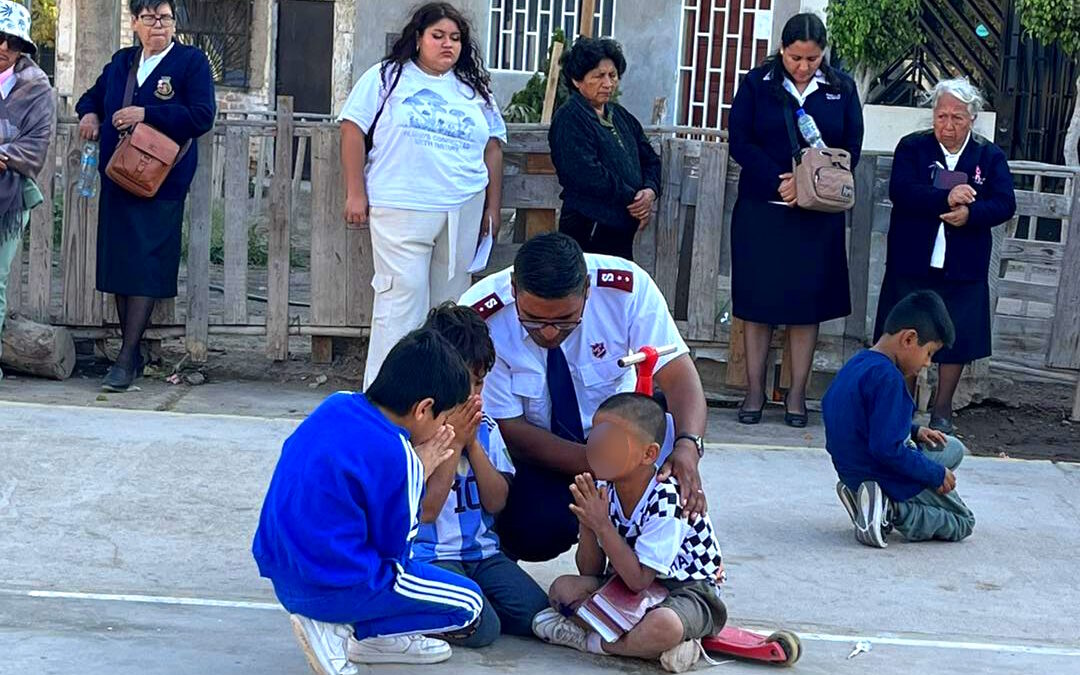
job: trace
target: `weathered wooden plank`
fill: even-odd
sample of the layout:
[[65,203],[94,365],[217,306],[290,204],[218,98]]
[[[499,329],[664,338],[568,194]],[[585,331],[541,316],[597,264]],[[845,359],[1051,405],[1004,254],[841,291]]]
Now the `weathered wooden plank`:
[[561,207],[562,202],[559,196],[562,190],[555,175],[540,175],[519,174],[503,176],[502,208],[509,209],[556,209]]
[[[1011,279],[999,279],[997,283],[997,297],[1003,299],[1010,299],[1049,304],[1054,305],[1056,302],[1058,289],[1056,285],[1043,284]],[[996,303],[992,303],[991,307],[996,307]]]
[[1037,192],[1022,190],[1015,190],[1017,209],[1017,214],[1021,216],[1031,216],[1037,218],[1063,219],[1069,217],[1070,209],[1070,200],[1068,196],[1042,192]]
[[1010,238],[1005,240],[1002,245],[1001,254],[1002,264],[1009,262],[1014,262],[1058,267],[1062,263],[1065,253],[1065,245],[1053,242],[1031,241]]
[[[531,238],[537,235],[555,231],[557,227],[554,209],[542,209],[528,208],[523,210],[525,221],[526,239]],[[549,153],[526,155],[526,175],[540,175],[555,178],[555,170]]]
[[293,163],[293,149],[292,145],[294,128],[292,97],[277,97],[277,125],[274,170],[270,191],[270,222],[268,230],[268,268],[267,355],[274,360],[285,360],[288,355],[288,308],[290,263],[289,256],[289,234],[292,206],[291,182]]
[[102,295],[96,291],[96,256],[98,197],[88,199],[79,196],[77,185],[81,160],[82,141],[78,137],[76,127],[68,129],[64,166],[64,209],[62,254],[63,280],[61,319],[62,323],[70,326],[100,326],[102,321]]
[[342,207],[339,203],[340,185],[343,179],[340,169],[340,143],[338,134],[330,130],[316,130],[312,137],[311,185],[312,189],[311,272],[311,310],[312,322],[319,325],[346,325],[348,316],[346,287],[348,278],[347,259],[347,236]]
[[225,149],[224,189],[225,193],[224,212],[224,301],[223,315],[227,324],[246,324],[248,319],[247,300],[249,235],[248,206],[250,158],[250,132],[238,127],[231,127],[226,130]]
[[729,354],[726,371],[725,381],[730,386],[745,389],[748,385],[745,355],[745,325],[741,319],[733,318],[731,324],[729,340]]
[[1047,365],[1062,368],[1080,368],[1080,181],[1074,180],[1072,186],[1072,201],[1070,218],[1065,239],[1063,260],[1059,278],[1057,298]]
[[1002,315],[997,315],[995,323],[996,334],[1002,336],[1015,336],[1029,338],[1048,342],[1051,332],[1051,318]]
[[665,182],[658,213],[656,239],[657,251],[655,280],[667,300],[670,309],[674,309],[674,304],[678,277],[680,220],[682,215],[682,206],[680,202],[681,185],[686,144],[680,140],[669,139],[663,144],[662,161]]
[[699,175],[707,184],[714,187],[701,194],[695,215],[690,272],[690,289],[687,316],[690,339],[712,340],[715,333],[718,287],[718,274],[723,237],[724,201],[724,188],[727,182],[728,148],[727,144],[708,144],[703,148]]
[[62,138],[57,133],[57,120],[52,120],[50,136],[52,140],[47,151],[44,168],[36,179],[45,201],[32,212],[30,222],[28,289],[26,302],[20,311],[32,320],[45,323],[49,322],[49,307],[51,299],[52,267],[54,222],[53,205],[57,155],[64,151]]
[[189,228],[188,232],[187,283],[188,307],[186,321],[185,347],[193,362],[200,363],[207,361],[209,333],[209,270],[212,221],[212,182],[213,134],[207,134],[198,139],[198,154],[200,160],[188,195]]
[[[6,312],[14,313],[23,311],[23,271],[22,257],[23,243],[20,237],[20,242],[16,249],[15,253],[10,265],[6,291]],[[0,324],[2,324],[3,317],[0,317]]]
[[542,124],[549,124],[552,117],[558,86],[561,67],[560,61],[564,47],[564,43],[560,42],[554,42],[551,46],[551,51],[547,84],[542,108],[541,121]]
[[303,169],[307,158],[309,143],[309,137],[302,136],[297,139],[297,152],[294,164],[294,171],[292,175],[292,181],[291,188],[294,207],[299,200],[300,192],[303,176]]
[[330,364],[333,360],[333,338],[324,336],[312,335],[311,340],[312,355],[311,358],[313,363],[318,364]]
[[579,35],[582,37],[593,37],[594,33],[594,22],[595,0],[581,0],[579,20]]
[[855,205],[850,214],[850,229],[848,258],[849,274],[849,288],[852,312],[844,319],[844,336],[864,343],[869,339],[867,313],[870,273],[871,246],[874,212],[874,185],[877,168],[877,157],[870,156],[863,159],[855,170],[855,180],[856,198]]

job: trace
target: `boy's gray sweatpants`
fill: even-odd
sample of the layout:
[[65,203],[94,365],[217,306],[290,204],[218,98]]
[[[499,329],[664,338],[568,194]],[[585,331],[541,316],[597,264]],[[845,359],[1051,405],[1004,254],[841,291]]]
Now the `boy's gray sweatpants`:
[[[960,541],[971,534],[975,523],[974,515],[955,490],[945,495],[939,495],[935,489],[925,489],[910,500],[895,503],[896,511],[894,528],[909,541],[924,541],[931,540]],[[958,439],[948,435],[946,445],[940,449],[920,447],[924,455],[933,461],[955,471],[962,461],[966,449]]]

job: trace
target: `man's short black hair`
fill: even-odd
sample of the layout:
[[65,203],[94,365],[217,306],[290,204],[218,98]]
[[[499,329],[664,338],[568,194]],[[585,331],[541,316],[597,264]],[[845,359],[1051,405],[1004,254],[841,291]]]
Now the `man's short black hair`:
[[365,392],[370,401],[385,408],[398,415],[406,415],[418,403],[427,398],[434,398],[433,413],[438,415],[465,402],[471,394],[470,377],[464,361],[450,342],[433,330],[419,329],[408,334],[393,347],[384,361],[375,380]]
[[632,392],[626,392],[617,394],[607,399],[598,407],[597,412],[605,412],[615,415],[637,427],[646,437],[650,437],[653,441],[662,446],[666,438],[667,428],[666,415],[661,405],[652,397]]
[[174,17],[177,13],[175,2],[174,0],[129,0],[129,9],[132,17],[137,18],[145,9],[154,12],[162,5],[168,5]]
[[922,290],[911,293],[896,304],[887,316],[883,330],[885,334],[896,334],[903,330],[912,329],[917,332],[920,346],[931,342],[940,342],[947,348],[951,348],[955,341],[955,328],[944,302],[937,293],[927,290]]
[[545,299],[560,299],[575,295],[583,295],[588,284],[588,270],[582,249],[573,238],[558,232],[553,232],[534,237],[523,244],[516,255],[514,262],[513,277],[518,291],[523,291]]
[[473,374],[483,377],[494,367],[496,355],[495,349],[487,324],[478,312],[471,307],[461,305],[448,301],[430,311],[423,328],[434,330],[448,340],[457,351]]
[[561,61],[562,69],[568,78],[569,85],[573,88],[573,81],[582,81],[589,72],[597,67],[603,59],[609,59],[613,62],[621,79],[626,70],[627,64],[620,45],[615,40],[608,38],[597,38],[581,37],[576,40],[571,48],[562,57]]

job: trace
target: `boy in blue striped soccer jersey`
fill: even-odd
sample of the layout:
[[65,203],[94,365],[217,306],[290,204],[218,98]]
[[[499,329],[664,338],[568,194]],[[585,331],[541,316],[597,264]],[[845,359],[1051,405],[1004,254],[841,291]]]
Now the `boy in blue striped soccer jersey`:
[[312,669],[321,675],[353,675],[359,673],[356,663],[433,663],[449,659],[452,650],[446,641],[424,636],[434,634],[469,636],[474,631],[484,603],[478,588],[470,580],[412,558],[425,481],[453,456],[454,426],[465,414],[470,392],[469,373],[455,348],[434,331],[414,331],[392,348],[373,384],[363,393],[339,392],[328,397],[285,441],[264,501],[252,549],[262,576],[271,579],[278,599],[289,612],[294,631]]
[[471,407],[467,406],[468,424],[455,424],[456,437],[452,446],[454,455],[431,475],[422,504],[421,527],[413,549],[414,560],[428,562],[466,577],[477,583],[484,596],[484,606],[476,633],[463,639],[447,638],[451,643],[467,647],[481,647],[493,643],[501,633],[522,636],[532,636],[531,621],[536,614],[548,606],[547,595],[529,575],[501,552],[498,537],[493,529],[495,516],[505,505],[514,468],[496,422],[481,411],[481,393],[485,376],[495,363],[495,350],[484,319],[470,307],[446,303],[432,310],[424,327],[439,333],[455,347],[470,371],[472,386]]

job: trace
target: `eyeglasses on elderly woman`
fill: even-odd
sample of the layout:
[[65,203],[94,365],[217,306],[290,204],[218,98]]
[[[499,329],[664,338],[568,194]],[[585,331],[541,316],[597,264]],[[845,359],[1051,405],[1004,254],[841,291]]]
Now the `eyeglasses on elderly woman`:
[[136,18],[143,25],[149,27],[153,27],[156,23],[160,22],[162,26],[167,28],[175,25],[177,19],[172,15],[165,15],[143,14]]
[[10,50],[23,52],[27,51],[27,44],[20,38],[6,33],[0,32],[0,43],[7,47]]

